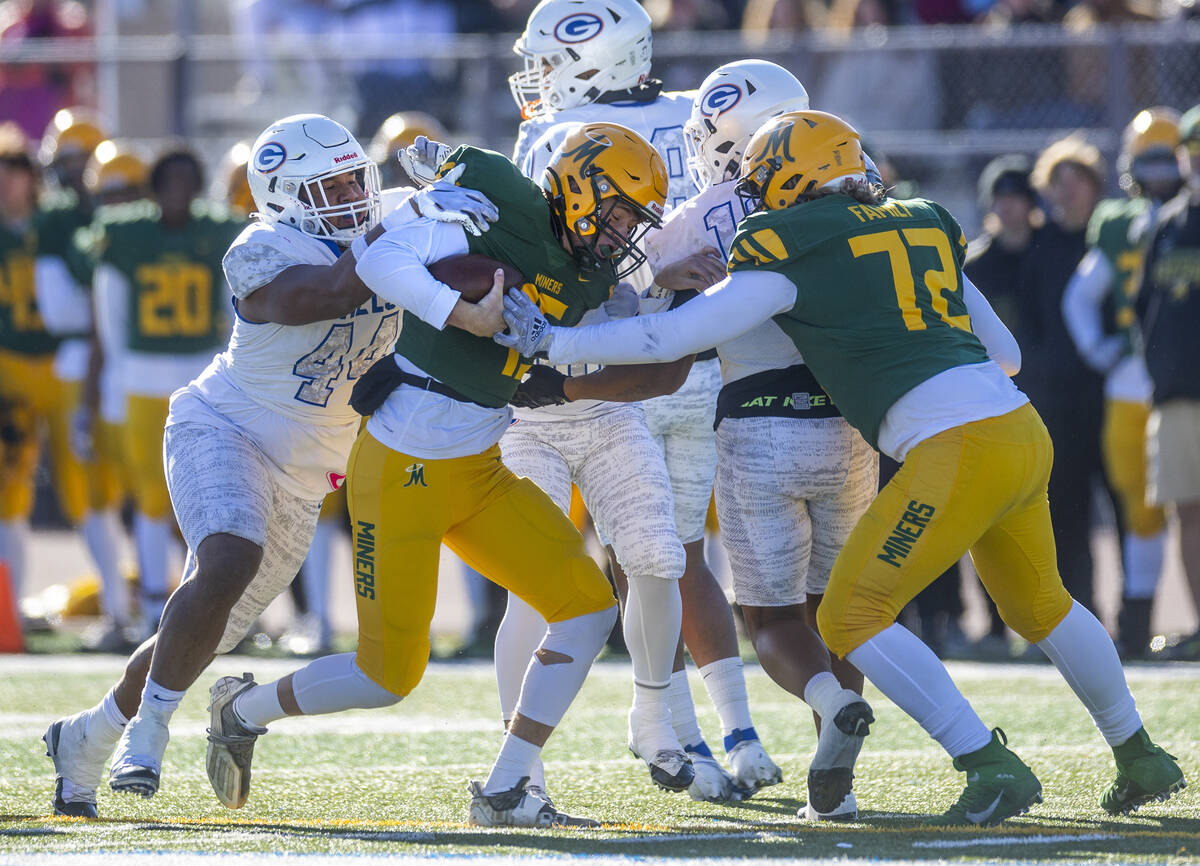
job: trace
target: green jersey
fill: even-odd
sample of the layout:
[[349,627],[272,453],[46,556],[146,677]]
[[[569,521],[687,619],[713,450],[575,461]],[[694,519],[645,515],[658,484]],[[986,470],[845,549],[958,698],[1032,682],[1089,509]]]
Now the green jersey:
[[0,223],[0,348],[25,355],[52,355],[58,346],[58,338],[48,333],[38,308],[34,275],[38,236],[33,225],[18,230]]
[[221,257],[244,225],[219,206],[199,201],[193,203],[190,222],[178,229],[163,225],[158,205],[147,200],[101,208],[89,232],[88,242],[96,266],[104,264],[115,268],[129,283],[127,303],[127,348],[133,351],[166,354],[189,354],[220,347],[228,336],[227,300]]
[[1144,239],[1151,221],[1151,202],[1140,197],[1131,199],[1111,199],[1100,202],[1093,213],[1087,229],[1087,245],[1103,254],[1116,275],[1104,305],[1106,330],[1117,333],[1125,340],[1125,350],[1127,354],[1132,351],[1133,330],[1136,324],[1135,306],[1145,252]]
[[[565,250],[553,231],[549,206],[540,186],[524,176],[510,160],[495,152],[464,146],[453,152],[442,168],[444,172],[459,164],[467,165],[457,185],[481,191],[499,208],[499,220],[479,237],[468,236],[468,252],[489,256],[517,268],[526,280],[522,289],[537,300],[540,309],[552,324],[575,326],[586,311],[597,307],[610,297],[615,282],[611,271],[581,271],[575,258]],[[451,326],[439,331],[406,310],[395,350],[437,380],[482,405],[499,408],[507,404],[528,368],[530,361],[488,339]]]
[[[37,258],[58,258],[63,262],[72,278],[79,284],[87,288],[91,286],[91,269],[87,258],[76,242],[76,237],[89,226],[93,218],[93,209],[81,203],[73,190],[57,190],[43,196],[35,220],[38,237]],[[76,336],[86,336],[85,332]]]
[[874,448],[885,412],[905,393],[945,369],[988,361],[986,350],[972,332],[963,294],[961,271],[967,243],[958,223],[939,205],[922,199],[890,200],[871,207],[844,195],[832,195],[779,211],[761,211],[743,219],[731,247],[729,271],[770,270],[786,276],[798,288],[795,306],[773,318],[791,338],[811,370],[845,417]]

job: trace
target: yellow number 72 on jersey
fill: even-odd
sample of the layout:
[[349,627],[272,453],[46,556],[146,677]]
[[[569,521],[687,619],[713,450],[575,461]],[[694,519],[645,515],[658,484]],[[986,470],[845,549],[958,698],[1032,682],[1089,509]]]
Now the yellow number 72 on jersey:
[[851,237],[848,242],[855,258],[878,253],[886,253],[889,259],[898,303],[906,328],[911,331],[925,330],[926,326],[916,295],[913,269],[908,252],[908,247],[930,247],[937,251],[941,268],[926,270],[923,276],[924,287],[929,294],[932,309],[944,321],[955,328],[971,332],[969,315],[950,315],[945,291],[956,293],[960,291],[957,268],[947,235],[939,228],[913,228],[902,230],[892,230]]

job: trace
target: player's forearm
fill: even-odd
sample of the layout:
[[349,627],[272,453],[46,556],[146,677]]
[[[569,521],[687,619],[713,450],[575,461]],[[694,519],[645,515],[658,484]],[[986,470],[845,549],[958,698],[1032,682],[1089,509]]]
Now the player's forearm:
[[1101,314],[1103,300],[1116,275],[1108,261],[1098,250],[1092,249],[1084,257],[1069,280],[1063,296],[1061,308],[1065,325],[1071,338],[1080,354],[1089,364],[1098,369],[1105,369],[1112,364],[1106,347]]
[[564,395],[571,401],[587,399],[615,402],[637,402],[673,393],[684,383],[690,371],[695,355],[689,355],[676,361],[663,364],[629,365],[617,365],[606,367],[594,373],[566,379],[563,384]]
[[608,364],[623,364],[673,361],[714,347],[743,334],[772,316],[789,308],[795,303],[796,287],[786,278],[771,272],[748,272],[733,275],[689,302],[669,312],[574,328],[554,328],[547,358],[553,363],[594,362]]
[[[355,265],[357,276],[376,294],[397,305],[438,329],[444,328],[460,299],[460,293],[433,277],[426,264],[456,252],[465,252],[465,235],[460,227],[437,223],[430,226],[391,230],[369,246]],[[446,252],[429,233],[455,231],[461,236],[461,247]]]
[[1016,375],[1021,369],[1021,352],[1016,339],[992,309],[989,302],[973,283],[963,274],[964,299],[970,318],[972,331],[983,345],[990,359],[999,365],[1010,377]]
[[44,256],[37,259],[35,266],[35,281],[38,309],[48,332],[57,335],[88,333],[92,326],[91,305],[87,292],[75,281],[60,257]]

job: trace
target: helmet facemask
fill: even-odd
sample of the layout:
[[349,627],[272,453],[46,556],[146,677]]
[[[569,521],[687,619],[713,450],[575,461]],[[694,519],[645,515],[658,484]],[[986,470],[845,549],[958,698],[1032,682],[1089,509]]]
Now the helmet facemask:
[[[661,227],[661,214],[641,204],[625,193],[596,167],[592,172],[583,176],[590,184],[595,207],[588,213],[570,222],[565,218],[565,201],[561,194],[551,197],[551,204],[557,218],[568,231],[568,242],[581,268],[592,270],[610,268],[619,279],[633,272],[645,262],[647,257],[640,244],[648,229]],[[627,235],[614,225],[611,218],[613,210],[618,205],[622,205],[637,217],[636,227]],[[565,179],[576,195],[580,194],[575,178],[569,175]],[[551,169],[550,174],[556,187],[561,188],[562,181]]]
[[[349,165],[338,165],[323,173],[300,180],[284,177],[279,180],[282,192],[295,198],[301,205],[299,230],[314,238],[331,240],[344,244],[365,233],[380,220],[381,212],[381,185],[378,166],[368,160],[360,160]],[[352,172],[356,181],[365,194],[363,199],[343,203],[330,202],[323,184],[324,180]]]

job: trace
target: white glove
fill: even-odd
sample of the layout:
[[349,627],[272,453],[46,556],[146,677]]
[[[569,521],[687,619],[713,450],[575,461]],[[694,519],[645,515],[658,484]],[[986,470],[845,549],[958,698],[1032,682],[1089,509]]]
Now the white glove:
[[398,158],[402,168],[418,187],[423,187],[434,181],[438,169],[452,151],[451,147],[446,144],[431,140],[422,135],[416,137],[414,143],[398,151]]
[[619,319],[631,317],[637,314],[639,309],[640,297],[638,292],[633,286],[626,282],[620,282],[614,289],[610,298],[601,305],[609,319]]
[[514,288],[509,290],[505,296],[503,318],[508,327],[508,331],[502,331],[493,335],[493,340],[503,346],[514,349],[522,356],[529,358],[535,357],[538,353],[547,351],[552,341],[552,330],[547,320],[533,301],[519,289]]
[[[465,165],[458,165],[443,177],[413,195],[410,200],[413,207],[419,215],[439,221],[459,224],[470,234],[477,236],[489,229],[499,216],[498,208],[481,192],[456,186],[456,182],[465,169]],[[383,222],[386,230],[389,226],[386,218]]]

